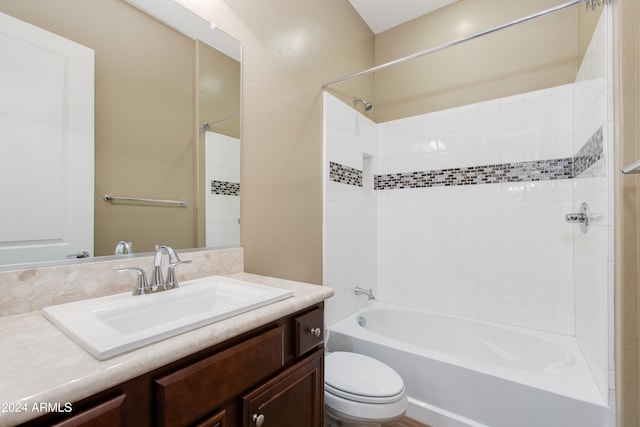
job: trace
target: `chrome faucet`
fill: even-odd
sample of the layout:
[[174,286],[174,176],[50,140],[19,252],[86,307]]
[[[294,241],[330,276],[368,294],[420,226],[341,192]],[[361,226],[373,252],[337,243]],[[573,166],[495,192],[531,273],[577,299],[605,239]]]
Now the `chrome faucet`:
[[[181,261],[174,249],[169,246],[163,245],[156,247],[156,252],[154,260],[154,267],[149,285],[154,291],[171,289],[179,287],[178,281],[176,280],[175,271],[175,266],[182,264],[190,263],[192,261]],[[162,258],[165,253],[169,258],[169,265],[167,269],[167,279],[164,281],[161,268]]]
[[357,286],[355,289],[355,295],[366,295],[368,298],[368,300],[374,300],[375,298],[373,294],[372,289],[368,289],[368,290]]
[[[137,277],[136,284],[131,295],[140,295],[163,291],[179,287],[175,272],[176,265],[191,263],[191,260],[181,261],[174,249],[169,246],[162,245],[157,247],[154,262],[154,267],[152,273],[151,279],[148,283],[146,273],[142,268],[134,267],[122,268],[114,269],[115,272],[120,272],[133,271],[137,272]],[[169,265],[167,269],[167,279],[163,280],[162,268],[162,258],[165,253],[169,258]]]
[[117,243],[114,251],[114,255],[132,254],[133,252],[132,246],[132,242],[127,242],[122,240]]

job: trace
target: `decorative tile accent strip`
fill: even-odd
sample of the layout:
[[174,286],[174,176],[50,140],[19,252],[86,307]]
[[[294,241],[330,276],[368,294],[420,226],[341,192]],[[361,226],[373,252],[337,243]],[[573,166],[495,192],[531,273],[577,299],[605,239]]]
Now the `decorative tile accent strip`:
[[363,173],[361,170],[330,161],[330,180],[336,182],[345,184],[350,185],[362,187],[363,185]]
[[478,166],[456,168],[417,172],[376,175],[374,184],[376,190],[449,186],[486,184],[512,182],[534,181],[567,179],[572,178],[572,158],[557,159]]
[[[604,156],[603,145],[603,127],[600,127],[586,143],[581,148],[574,157],[574,166],[573,177],[579,177],[584,173],[600,159]],[[585,174],[589,176],[598,176],[604,171],[598,170],[595,175],[591,173]]]
[[[569,179],[584,176],[601,176],[604,172],[600,169],[588,171],[597,161],[603,157],[603,129],[601,126],[583,146],[573,158],[567,158],[488,165],[424,171],[378,175],[374,176],[374,189],[379,190],[468,185]],[[336,182],[362,187],[363,177],[363,171],[333,162],[330,162],[330,180]]]
[[238,196],[240,195],[240,183],[212,180],[211,183],[211,194]]

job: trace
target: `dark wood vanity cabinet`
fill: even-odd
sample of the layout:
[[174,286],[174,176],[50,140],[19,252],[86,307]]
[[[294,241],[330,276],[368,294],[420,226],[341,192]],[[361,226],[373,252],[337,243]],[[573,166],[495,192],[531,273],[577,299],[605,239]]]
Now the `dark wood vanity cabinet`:
[[175,362],[76,403],[71,414],[49,414],[24,424],[26,426],[128,426],[133,427],[154,426],[239,427],[322,427],[323,417],[324,350],[323,345],[323,304],[318,304],[258,328],[250,332]]
[[322,427],[323,419],[323,351],[322,349],[261,386],[255,389],[243,397],[243,427]]

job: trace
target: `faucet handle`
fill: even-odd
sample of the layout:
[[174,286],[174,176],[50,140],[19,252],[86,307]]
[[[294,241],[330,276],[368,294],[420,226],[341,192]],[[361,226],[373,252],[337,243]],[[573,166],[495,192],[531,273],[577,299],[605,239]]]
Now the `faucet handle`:
[[138,273],[137,274],[136,284],[132,292],[134,296],[143,294],[150,293],[150,289],[148,284],[146,275],[145,271],[141,268],[135,267],[128,267],[126,268],[122,268],[114,269],[113,271],[118,273],[130,271],[134,271]]
[[166,288],[178,288],[179,286],[175,273],[175,269],[178,265],[191,263],[191,260],[184,261],[170,262],[169,266],[167,270],[167,274],[165,284]]

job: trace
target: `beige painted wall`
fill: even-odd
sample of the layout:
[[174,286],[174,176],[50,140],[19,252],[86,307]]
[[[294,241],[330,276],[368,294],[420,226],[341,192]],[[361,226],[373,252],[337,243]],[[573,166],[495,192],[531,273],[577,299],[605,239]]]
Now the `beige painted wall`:
[[[379,122],[450,108],[573,82],[578,67],[577,14],[575,7],[500,31],[377,73],[375,80],[376,111],[375,120]],[[557,0],[522,1],[504,0],[463,0],[376,36],[376,63],[380,64],[503,24],[559,4]]]
[[[194,124],[194,45],[192,41],[121,1],[106,0],[92,1],[87,7],[94,11],[94,17],[110,30],[94,42],[97,47],[96,58],[101,58],[96,68],[96,173],[95,238],[97,255],[111,254],[114,242],[121,240],[132,241],[136,252],[153,251],[156,244],[166,244],[178,248],[194,248],[195,210],[194,177],[195,139]],[[98,199],[105,193],[164,199],[185,199],[187,208],[143,205],[107,204]],[[102,4],[106,12],[96,14],[96,4]],[[117,58],[125,58],[125,66]]]
[[[615,332],[616,398],[618,406],[617,414],[619,427],[637,427],[640,423],[640,355],[638,331],[640,330],[640,277],[638,269],[640,262],[640,229],[639,222],[640,208],[638,199],[640,180],[640,175],[624,175],[615,173],[615,204],[616,208],[615,239],[615,302]],[[617,145],[615,171],[639,159],[640,155],[640,65],[638,61],[640,54],[640,0],[619,0],[614,3],[614,43],[620,48],[615,59],[616,85],[614,93],[618,126],[616,135]]]
[[236,138],[240,138],[240,118],[219,121],[239,114],[241,107],[241,63],[202,42],[196,42],[197,54],[197,68],[198,102],[197,107],[199,129],[206,123],[218,122],[211,126],[215,132]]
[[373,35],[346,1],[340,0],[280,0],[265,2],[250,0],[226,0],[243,23],[238,37],[243,43],[243,88],[242,195],[241,199],[242,231],[246,271],[322,284],[322,93],[319,85],[324,81],[373,65]]

